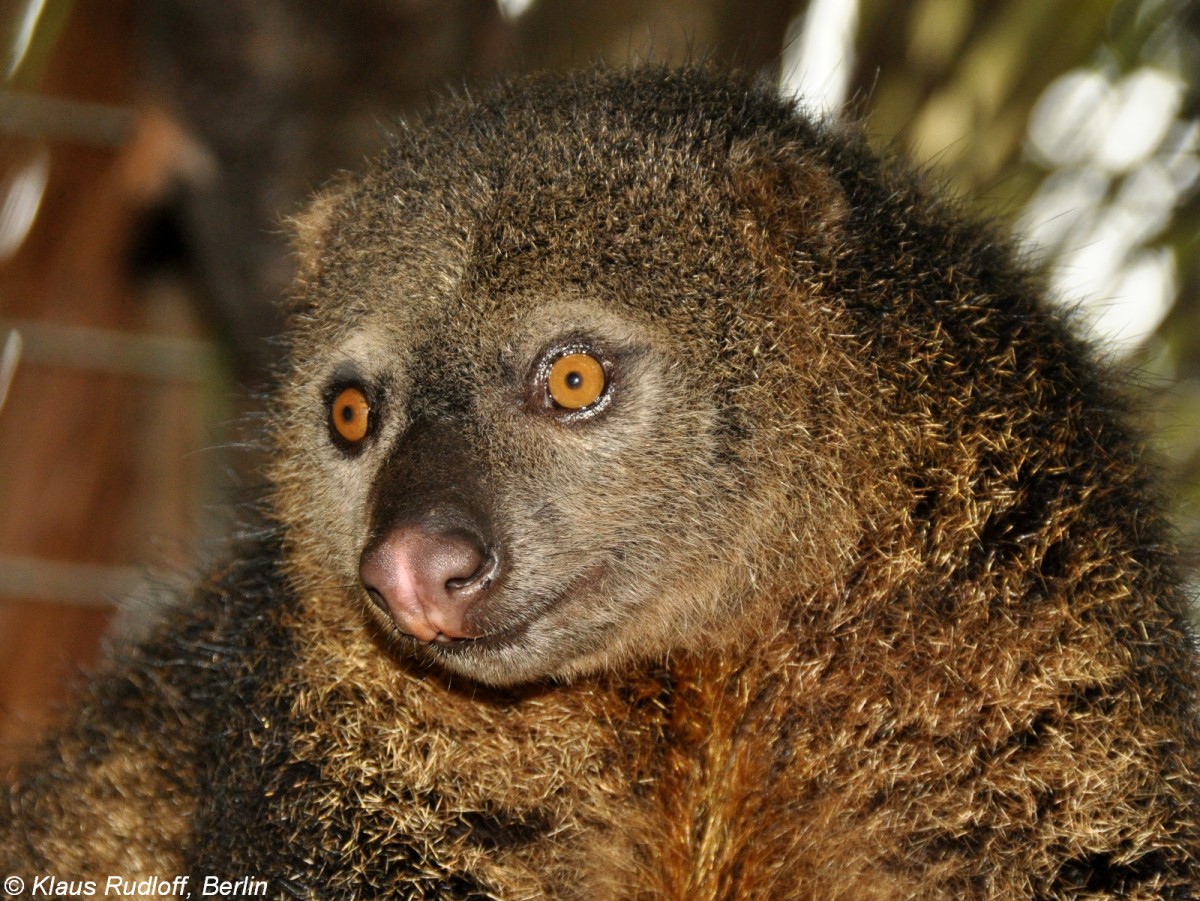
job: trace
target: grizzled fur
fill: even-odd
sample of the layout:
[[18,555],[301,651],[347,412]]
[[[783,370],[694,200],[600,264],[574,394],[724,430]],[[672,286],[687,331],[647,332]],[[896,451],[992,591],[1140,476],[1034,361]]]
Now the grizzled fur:
[[[1193,898],[1200,894],[1200,741],[1195,724],[1196,661],[1158,504],[1115,399],[1086,352],[1044,308],[1010,247],[838,127],[812,125],[770,90],[695,70],[532,80],[445,106],[426,126],[404,133],[366,175],[332,185],[300,220],[290,359],[277,406],[270,533],[168,614],[160,629],[96,679],[75,721],[11,786],[0,829],[0,872],[77,878],[177,874],[265,877],[273,897],[794,899]],[[472,509],[502,563],[496,583],[471,611],[472,636],[424,643],[403,634],[364,589],[359,565],[409,496]],[[563,348],[586,348],[609,366],[604,403],[569,416],[544,403],[544,362]],[[353,452],[332,435],[330,396],[348,382],[371,398],[371,433]]]

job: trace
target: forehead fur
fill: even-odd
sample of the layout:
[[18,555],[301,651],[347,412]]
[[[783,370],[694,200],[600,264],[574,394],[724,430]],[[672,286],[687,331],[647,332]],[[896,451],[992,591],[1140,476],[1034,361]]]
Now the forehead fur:
[[[404,291],[409,304],[431,284],[439,298],[484,287],[491,297],[554,284],[581,287],[599,301],[627,294],[636,281],[639,311],[648,309],[644,296],[658,290],[662,299],[650,311],[667,317],[711,303],[716,295],[751,295],[758,269],[733,257],[744,248],[750,210],[782,184],[777,174],[766,178],[764,190],[747,189],[744,174],[754,168],[760,145],[775,153],[788,144],[790,163],[801,159],[827,182],[833,181],[818,160],[816,129],[764,85],[719,79],[697,70],[680,72],[603,73],[574,81],[526,80],[477,99],[463,98],[442,107],[427,122],[405,130],[362,180],[326,196],[313,209],[319,228],[301,221],[300,240],[311,248],[319,233],[318,295],[353,307],[364,287],[360,261],[369,260],[379,280],[403,281],[406,273],[420,272],[420,285]],[[825,201],[806,210],[814,232],[841,214],[831,190],[804,191]],[[300,306],[313,303],[313,294],[301,292]],[[339,290],[352,281],[355,291]]]

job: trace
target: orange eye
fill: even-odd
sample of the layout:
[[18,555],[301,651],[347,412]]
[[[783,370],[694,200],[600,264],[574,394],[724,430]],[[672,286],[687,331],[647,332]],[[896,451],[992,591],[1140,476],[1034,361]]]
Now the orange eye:
[[551,397],[558,406],[567,410],[581,409],[597,401],[602,395],[606,387],[606,375],[603,365],[592,356],[582,353],[573,353],[559,358],[551,365],[547,386]]
[[370,410],[368,400],[361,389],[350,386],[340,391],[333,403],[331,414],[332,426],[339,436],[352,444],[357,444],[366,437],[370,421]]

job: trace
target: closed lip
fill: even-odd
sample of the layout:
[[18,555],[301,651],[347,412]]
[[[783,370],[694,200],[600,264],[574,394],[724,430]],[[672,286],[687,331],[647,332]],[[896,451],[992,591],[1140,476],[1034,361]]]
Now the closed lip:
[[584,569],[570,580],[563,589],[545,600],[535,600],[527,605],[528,614],[515,624],[471,638],[441,639],[426,643],[403,633],[397,633],[413,643],[441,655],[463,655],[486,651],[501,650],[516,644],[528,633],[533,623],[550,611],[570,601],[582,593],[593,591],[602,580],[606,570],[605,564],[597,563]]

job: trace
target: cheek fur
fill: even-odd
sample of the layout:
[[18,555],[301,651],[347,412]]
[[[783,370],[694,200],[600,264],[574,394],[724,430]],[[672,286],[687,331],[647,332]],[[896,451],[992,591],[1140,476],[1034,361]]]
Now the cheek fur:
[[299,441],[316,448],[316,452],[305,456],[279,456],[270,476],[277,486],[276,503],[284,517],[292,524],[290,529],[294,542],[303,546],[305,555],[320,563],[325,576],[341,584],[355,584],[357,577],[357,558],[366,540],[369,521],[368,501],[380,451],[380,446],[372,446],[353,459],[341,453],[329,439],[323,401],[314,388],[308,403],[290,412],[279,429],[278,441],[295,447]]

